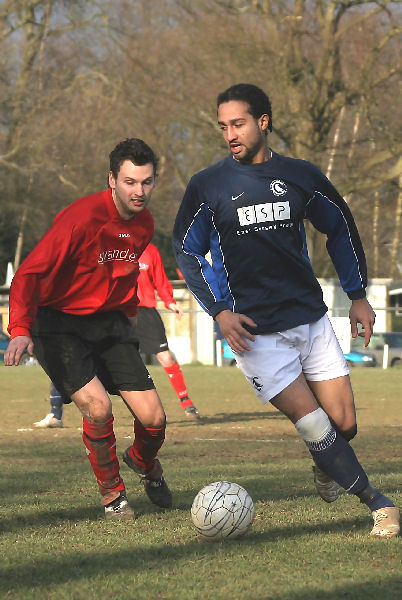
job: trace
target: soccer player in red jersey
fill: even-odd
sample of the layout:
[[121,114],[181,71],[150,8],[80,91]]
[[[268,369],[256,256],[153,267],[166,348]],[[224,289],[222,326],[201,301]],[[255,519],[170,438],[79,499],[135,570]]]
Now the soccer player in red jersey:
[[139,342],[140,351],[146,354],[154,354],[168,376],[171,384],[177,395],[181,406],[185,412],[186,416],[196,419],[200,418],[198,411],[189,397],[181,368],[168,346],[164,324],[156,308],[156,298],[155,293],[156,291],[167,309],[173,312],[180,319],[183,314],[182,308],[177,305],[173,297],[173,288],[166,274],[158,248],[154,244],[149,244],[141,256],[139,262],[140,274],[139,272],[137,292],[139,300],[136,331],[135,332]]
[[[137,285],[137,293],[139,300],[135,333],[138,340],[140,351],[147,355],[154,354],[168,376],[171,384],[177,395],[186,416],[197,420],[201,419],[199,413],[189,396],[184,377],[179,364],[169,348],[164,324],[156,308],[156,291],[164,303],[166,308],[171,310],[180,320],[183,314],[182,308],[177,305],[173,297],[173,288],[166,274],[159,251],[156,246],[150,243],[144,251],[139,260],[139,273]],[[63,411],[63,398],[51,382],[50,389],[50,405],[51,411],[41,420],[34,423],[36,428],[58,428],[63,427],[62,415]]]
[[153,218],[147,208],[156,182],[158,161],[152,149],[143,140],[132,138],[119,143],[110,154],[109,189],[78,199],[56,216],[52,226],[17,270],[10,289],[10,307],[9,330],[11,338],[4,360],[6,366],[17,365],[24,350],[35,354],[46,373],[67,402],[72,399],[83,415],[83,441],[98,484],[106,518],[132,519],[135,513],[128,503],[117,457],[110,394],[120,395],[134,418],[134,443],[123,454],[123,461],[140,476],[148,496],[153,503],[164,508],[171,507],[172,500],[157,454],[164,441],[166,421],[165,412],[152,380],[140,356],[134,330],[137,305],[136,284],[139,272],[139,258],[154,234]]

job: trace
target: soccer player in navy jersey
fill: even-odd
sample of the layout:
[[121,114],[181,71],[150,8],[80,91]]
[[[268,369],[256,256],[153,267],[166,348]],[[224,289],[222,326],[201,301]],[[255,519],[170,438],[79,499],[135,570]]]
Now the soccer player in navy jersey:
[[[399,509],[370,483],[350,444],[357,431],[354,401],[347,364],[329,321],[320,286],[314,274],[308,255],[303,220],[307,219],[321,232],[327,235],[327,248],[344,290],[351,301],[350,317],[352,336],[362,335],[368,345],[376,316],[366,297],[367,273],[364,253],[355,223],[347,205],[331,183],[316,166],[306,161],[285,157],[272,150],[268,144],[268,132],[272,130],[272,113],[270,100],[263,90],[251,84],[236,84],[220,94],[217,100],[217,119],[230,153],[225,159],[193,176],[188,185],[174,225],[173,240],[177,261],[189,288],[200,304],[218,323],[223,335],[236,355],[237,363],[263,404],[270,402],[289,418],[306,444],[314,461],[314,477],[318,493],[327,502],[335,501],[343,490],[358,497],[372,512],[374,523],[371,536],[392,537],[399,534]],[[210,252],[212,265],[205,257]],[[359,322],[364,330],[358,333]]]
[[105,516],[109,519],[133,519],[135,514],[128,502],[117,456],[112,405],[109,394],[120,395],[134,418],[134,443],[123,452],[123,461],[140,476],[150,501],[163,508],[171,507],[172,499],[157,454],[165,439],[166,416],[152,380],[140,356],[133,328],[138,303],[136,284],[139,272],[139,258],[153,236],[155,223],[147,207],[156,182],[158,160],[154,152],[142,139],[130,138],[119,143],[110,154],[109,189],[78,199],[57,215],[51,227],[17,270],[10,289],[10,316],[8,329],[11,337],[4,359],[6,366],[17,365],[24,350],[34,354],[66,402],[73,401],[83,415],[83,439],[88,457],[98,484]]

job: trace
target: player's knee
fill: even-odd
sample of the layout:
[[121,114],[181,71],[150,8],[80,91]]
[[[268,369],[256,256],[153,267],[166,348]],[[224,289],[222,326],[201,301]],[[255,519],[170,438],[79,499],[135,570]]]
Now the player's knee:
[[146,427],[159,429],[165,428],[166,424],[166,417],[165,413],[163,409],[157,411],[149,417]]
[[336,429],[342,436],[342,437],[348,441],[354,438],[357,433],[357,425],[356,420],[355,413],[351,411],[345,411],[341,418],[335,419],[333,422]]
[[172,366],[176,361],[170,350],[166,350],[161,352],[156,355],[157,359],[163,368],[168,368]]
[[[110,402],[100,402],[92,401],[87,405],[84,416],[90,421],[97,424],[102,424],[109,420],[112,416],[112,406]],[[82,409],[81,407],[81,412],[85,412]]]
[[331,432],[333,432],[333,427],[328,417],[328,416],[322,408],[319,408],[299,419],[295,424],[296,429],[302,438],[308,446],[313,448],[325,440],[329,441],[332,439]]
[[355,424],[350,426],[350,427],[340,430],[341,435],[348,441],[352,440],[357,434],[357,425],[355,422]]

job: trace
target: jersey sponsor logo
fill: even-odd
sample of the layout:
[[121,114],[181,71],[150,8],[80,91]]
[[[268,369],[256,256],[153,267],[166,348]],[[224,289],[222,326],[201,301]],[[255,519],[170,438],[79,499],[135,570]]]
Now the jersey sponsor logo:
[[103,264],[107,262],[122,261],[133,262],[137,262],[137,257],[136,253],[129,248],[123,250],[119,249],[111,250],[107,250],[100,252],[98,262],[99,264]]
[[285,194],[286,194],[287,190],[286,184],[281,180],[273,180],[270,184],[270,189],[275,196],[281,196]]
[[118,237],[121,238],[130,238],[130,234],[128,233],[119,233]]
[[241,226],[247,226],[256,223],[279,221],[290,219],[290,208],[288,200],[283,202],[267,203],[242,207],[237,209],[238,218]]
[[232,200],[233,201],[234,201],[241,197],[244,193],[243,191],[242,193],[236,196],[231,195],[233,196],[231,198]]

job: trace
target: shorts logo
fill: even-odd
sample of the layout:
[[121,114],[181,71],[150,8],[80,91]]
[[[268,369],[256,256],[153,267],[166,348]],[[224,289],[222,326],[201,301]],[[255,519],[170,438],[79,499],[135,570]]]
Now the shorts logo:
[[285,194],[287,192],[287,188],[285,184],[282,180],[275,180],[270,183],[270,189],[275,196],[281,196]]
[[252,384],[257,391],[258,392],[260,392],[262,390],[263,386],[263,384],[258,376],[256,376],[252,378]]
[[238,217],[240,225],[243,226],[270,221],[290,220],[290,208],[288,200],[283,202],[267,203],[242,207],[237,209]]

